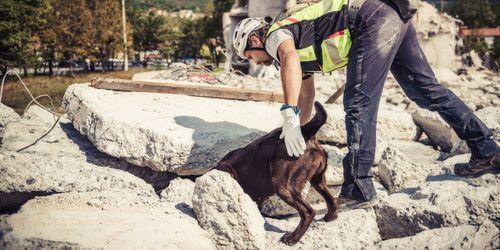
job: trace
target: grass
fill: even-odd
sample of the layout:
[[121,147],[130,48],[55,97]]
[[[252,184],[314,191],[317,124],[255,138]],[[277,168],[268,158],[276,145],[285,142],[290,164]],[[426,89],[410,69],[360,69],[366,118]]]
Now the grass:
[[[33,95],[35,97],[42,94],[46,94],[50,96],[54,103],[54,111],[59,112],[65,112],[61,105],[64,94],[68,86],[74,83],[85,83],[96,77],[107,77],[114,78],[131,79],[134,74],[145,70],[141,68],[130,68],[128,72],[121,71],[88,73],[86,74],[77,74],[73,77],[69,76],[55,76],[51,77],[47,76],[32,76],[25,78],[21,77]],[[2,103],[13,108],[18,114],[22,113],[27,105],[31,100],[28,94],[18,79],[18,78],[13,75],[9,75],[5,83],[2,100]],[[42,98],[37,101],[50,108],[50,101],[46,98]]]

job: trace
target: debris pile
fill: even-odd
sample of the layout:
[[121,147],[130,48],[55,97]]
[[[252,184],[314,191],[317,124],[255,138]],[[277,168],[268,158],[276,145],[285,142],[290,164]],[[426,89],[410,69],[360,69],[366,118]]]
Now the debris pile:
[[[228,100],[169,94],[122,92],[91,88],[88,84],[74,84],[68,88],[63,102],[67,113],[58,120],[51,113],[32,105],[21,118],[10,108],[0,104],[0,238],[0,249],[38,248],[146,248],[225,249],[234,248],[289,249],[278,240],[296,227],[300,218],[293,209],[274,197],[260,204],[255,204],[228,173],[209,171],[228,151],[245,145],[282,124],[278,103]],[[347,249],[374,248],[378,249],[429,248],[498,249],[500,220],[500,175],[487,174],[476,178],[460,178],[453,174],[454,165],[466,163],[470,156],[448,126],[436,115],[420,109],[407,98],[391,75],[383,92],[378,118],[374,179],[380,204],[370,209],[341,210],[337,219],[331,222],[323,222],[325,203],[314,189],[306,188],[304,194],[317,212],[316,217],[300,242],[290,249]],[[500,141],[500,89],[497,75],[487,70],[461,65],[458,57],[447,53],[461,42],[455,40],[455,20],[422,3],[422,11],[416,16],[417,31],[425,49],[444,51],[443,58],[430,57],[438,80],[461,97],[492,130],[496,141]],[[326,105],[329,120],[317,135],[329,155],[326,176],[328,187],[334,196],[338,195],[343,179],[342,159],[347,153],[343,106],[338,102]],[[222,73],[211,79],[201,77],[199,83],[221,85],[260,90],[281,90],[280,79],[265,79]],[[316,99],[322,102],[328,99],[345,80],[345,70],[328,75],[316,75]],[[154,80],[196,81],[187,70],[164,73]],[[53,126],[53,131],[30,147],[26,148]],[[153,79],[159,72],[153,72],[134,79]],[[413,138],[420,131],[420,138]]]

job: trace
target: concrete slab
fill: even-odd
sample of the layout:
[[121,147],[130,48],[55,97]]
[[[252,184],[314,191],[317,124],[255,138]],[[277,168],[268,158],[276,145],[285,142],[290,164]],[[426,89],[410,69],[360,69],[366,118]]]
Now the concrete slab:
[[140,166],[146,166],[158,171],[168,171],[183,175],[203,174],[210,169],[226,154],[233,149],[244,146],[264,134],[280,126],[283,121],[279,112],[280,104],[276,103],[226,100],[167,94],[123,92],[95,89],[86,84],[75,84],[68,87],[63,101],[68,117],[72,122],[75,128],[88,138],[99,150],[109,155],[125,159],[130,163]]

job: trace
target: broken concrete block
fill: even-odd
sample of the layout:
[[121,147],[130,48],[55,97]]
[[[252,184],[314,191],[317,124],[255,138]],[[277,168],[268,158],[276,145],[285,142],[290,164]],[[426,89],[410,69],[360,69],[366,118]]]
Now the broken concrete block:
[[[403,140],[411,140],[414,136],[416,129],[410,114],[399,108],[389,105],[381,104],[378,113],[377,132],[377,136],[384,140],[396,139]],[[345,127],[345,114],[341,105],[333,104],[325,105],[328,115],[326,124],[323,125],[315,137],[320,141],[329,142],[340,144],[347,144],[347,133]]]
[[390,146],[397,149],[403,153],[413,162],[417,162],[421,164],[438,164],[440,163],[435,161],[439,159],[441,153],[438,151],[427,145],[411,141],[392,140],[387,142],[388,147]]
[[450,227],[438,228],[421,232],[414,236],[409,237],[385,240],[379,243],[374,247],[368,249],[454,249],[498,249],[500,246],[499,231],[491,221],[485,220],[480,226],[466,225],[462,225],[454,227]]
[[328,158],[327,167],[325,174],[327,185],[341,185],[343,181],[344,177],[343,176],[343,168],[342,161],[345,155],[337,148],[333,146],[327,145],[323,145],[323,147],[327,153],[328,154]]
[[15,210],[26,201],[36,196],[50,195],[55,193],[76,192],[81,192],[99,190],[120,189],[135,193],[140,193],[146,196],[156,196],[153,187],[147,183],[142,179],[122,170],[97,165],[83,161],[76,161],[72,156],[66,157],[17,153],[8,151],[0,152],[0,197],[0,211],[11,211]]
[[202,174],[209,170],[226,154],[233,149],[242,147],[264,134],[282,125],[282,119],[279,113],[279,104],[247,101],[239,101],[207,98],[170,94],[140,93],[111,91],[93,88],[85,84],[75,84],[69,86],[64,97],[64,103],[68,117],[78,131],[87,137],[101,151],[112,156],[122,158],[135,165],[148,167],[158,171],[168,171],[183,175]]
[[470,153],[468,154],[462,154],[451,157],[442,162],[443,169],[443,173],[453,175],[454,173],[454,168],[456,164],[466,164],[469,162],[470,158]]
[[[407,188],[412,188],[417,187],[420,183],[424,182],[429,175],[442,169],[440,165],[431,161],[426,161],[424,155],[426,146],[416,143],[393,142],[395,144],[389,144],[382,156],[378,166],[378,174],[382,183],[388,190],[391,193]],[[409,153],[403,153],[399,148],[398,144],[405,144]]]
[[473,66],[477,67],[481,67],[482,65],[482,61],[478,54],[475,50],[472,50],[468,53],[472,62]]
[[426,199],[433,205],[442,209],[446,213],[445,219],[448,224],[455,225],[472,221],[477,222],[488,218],[497,224],[500,224],[500,208],[498,199],[500,192],[497,184],[500,182],[500,177],[491,174],[487,174],[475,179],[471,180],[454,176],[444,175],[440,175],[429,177],[427,182],[418,187],[417,191],[412,196],[413,198]]
[[[329,222],[325,222],[322,218],[325,214],[319,214],[319,212],[309,228],[299,242],[293,246],[296,249],[360,249],[372,246],[381,240],[376,221],[376,216],[372,209],[365,210],[361,209],[357,209],[344,212],[340,212],[336,220]],[[300,217],[297,216],[289,218],[279,219],[266,218],[267,244],[267,249],[281,249],[287,247],[283,243],[279,242],[280,237],[285,233],[294,229],[299,223]]]
[[326,123],[322,126],[316,135],[316,138],[321,141],[345,144],[347,143],[345,125],[345,113],[343,109],[342,105],[334,104],[325,104],[324,106],[327,113],[327,119]]
[[20,116],[11,108],[1,103],[0,104],[0,144],[1,146],[3,136],[4,134],[5,127],[10,123],[16,121],[20,119]]
[[382,239],[400,238],[414,235],[424,230],[446,226],[443,218],[444,212],[439,207],[430,205],[426,202],[417,200],[410,199],[409,195],[405,193],[395,193],[384,198],[380,204],[375,210],[377,217],[377,221]]
[[201,227],[210,232],[218,248],[231,249],[263,249],[265,245],[264,219],[259,212],[257,206],[248,195],[244,193],[240,185],[227,173],[221,171],[213,170],[196,179],[194,192],[192,200],[194,210],[199,223]]
[[183,202],[189,205],[191,204],[193,192],[194,191],[195,183],[188,179],[176,178],[170,182],[167,188],[160,193],[160,197],[166,201],[173,202]]
[[165,249],[215,249],[208,233],[201,229],[195,219],[179,211],[171,204],[160,202],[158,198],[154,196],[147,197],[127,190],[114,190],[76,193],[78,192],[59,194],[34,198],[25,204],[19,212],[5,218],[0,245],[0,249],[17,249],[24,248],[28,249],[43,248],[51,249],[58,248],[99,249],[120,249],[124,247],[135,249],[143,248],[150,249],[160,248]]
[[448,226],[456,226],[469,223],[480,223],[486,219],[490,219],[497,227],[500,223],[500,208],[498,205],[499,190],[498,185],[500,181],[494,181],[499,177],[492,175],[487,175],[480,177],[480,181],[469,182],[469,180],[449,175],[438,175],[429,178],[427,182],[418,187],[416,191],[405,193],[396,193],[382,199],[380,205],[376,208],[377,220],[382,239],[400,238],[414,235],[425,230]]
[[451,86],[456,86],[460,84],[461,80],[459,76],[452,70],[448,68],[433,68],[433,71],[439,83],[443,85],[448,87]]
[[[93,147],[86,138],[82,137],[71,125],[66,116],[62,116],[60,120],[47,136],[44,137],[34,145],[22,151],[24,153],[28,153],[42,155],[49,155],[71,156],[80,159],[86,159]],[[36,105],[32,105],[28,109],[22,119],[11,123],[6,127],[3,142],[2,149],[9,151],[16,151],[25,147],[31,144],[48,132],[57,120],[57,116],[52,114]],[[96,155],[100,152],[94,150]]]
[[428,137],[429,144],[445,152],[450,152],[452,149],[460,140],[457,135],[443,119],[437,113],[422,109],[418,109],[417,111],[412,114],[412,118],[417,128],[417,134],[415,138],[416,141],[420,140],[422,134],[424,134]]
[[387,148],[389,144],[384,140],[379,137],[378,136],[376,143],[375,153],[374,162],[375,165],[378,165],[386,148]]
[[440,12],[432,5],[424,1],[416,1],[418,4],[418,10],[415,16],[412,20],[416,30],[419,43],[427,59],[432,66],[436,68],[447,68],[454,69],[461,65],[459,56],[456,53],[456,48],[459,43],[458,34],[458,28],[459,20]]
[[495,140],[500,143],[500,107],[486,107],[475,112],[475,113],[488,128],[492,130],[494,140]]
[[[2,209],[9,207],[14,209],[29,199],[37,195],[43,195],[60,192],[102,190],[106,187],[126,188],[135,183],[131,188],[141,190],[140,186],[146,186],[150,191],[152,184],[155,191],[165,188],[173,174],[156,172],[148,168],[134,166],[123,160],[106,155],[98,151],[89,140],[76,131],[64,115],[48,135],[39,140],[54,124],[57,118],[47,111],[37,106],[31,106],[27,111],[22,119],[8,124],[5,131],[4,143],[1,148],[3,161],[0,162],[0,168],[4,168],[9,177],[0,178],[0,182],[3,187],[0,192],[4,192],[4,198],[0,201]],[[19,153],[14,152],[25,147],[36,141],[37,143]]]

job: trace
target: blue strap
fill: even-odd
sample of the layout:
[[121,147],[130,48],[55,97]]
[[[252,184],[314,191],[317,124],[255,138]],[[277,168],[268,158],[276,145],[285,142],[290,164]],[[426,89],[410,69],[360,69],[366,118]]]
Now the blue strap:
[[295,114],[299,115],[300,113],[300,108],[298,106],[294,106],[287,104],[283,104],[280,109],[280,111],[284,110],[288,108],[291,108],[295,113]]

